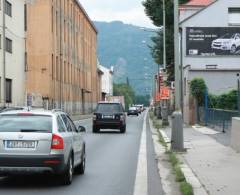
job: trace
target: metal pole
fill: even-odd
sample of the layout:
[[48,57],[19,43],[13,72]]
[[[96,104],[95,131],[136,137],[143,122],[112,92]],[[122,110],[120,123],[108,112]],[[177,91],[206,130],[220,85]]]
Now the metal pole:
[[165,4],[165,0],[163,0],[163,45],[164,43],[163,48],[163,67],[165,71],[166,68],[166,11]]
[[174,151],[184,151],[183,124],[183,120],[181,111],[180,94],[180,66],[179,54],[180,56],[179,49],[179,12],[178,14],[179,6],[179,2],[178,0],[174,0],[174,46],[175,66],[175,111],[172,116],[172,128],[171,145],[171,149]]
[[205,95],[205,126],[208,126],[208,111],[209,113],[208,106],[208,91],[206,88]]
[[178,0],[174,0],[174,51],[175,65],[174,63],[175,69],[175,110],[179,110],[181,109],[180,98],[180,69],[179,64],[180,66],[179,49],[179,15],[178,11],[179,9]]
[[6,28],[5,11],[5,4],[6,4],[5,0],[3,0],[2,3],[3,3],[2,18],[3,19],[2,24],[3,22],[2,27],[2,37],[3,37],[2,41],[3,49],[2,47],[3,53],[2,52],[3,56],[3,63],[2,72],[3,70],[2,77],[2,93],[3,107],[7,106],[6,105],[6,35],[5,37],[6,32]]

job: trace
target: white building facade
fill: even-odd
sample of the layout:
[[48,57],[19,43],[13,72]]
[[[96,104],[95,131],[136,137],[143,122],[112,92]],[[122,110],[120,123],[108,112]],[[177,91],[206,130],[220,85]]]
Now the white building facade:
[[99,68],[103,73],[101,81],[102,83],[101,82],[102,90],[102,99],[103,101],[107,100],[105,98],[109,96],[113,96],[113,67],[112,67],[109,69],[101,65],[99,65]]
[[[0,101],[0,105],[2,106],[5,98],[6,102],[6,105],[13,106],[21,106],[25,105],[25,56],[27,55],[25,52],[25,30],[26,26],[25,21],[25,0],[5,0],[5,35],[6,39],[3,41],[3,1],[1,0],[0,3],[0,49],[0,84],[1,88]],[[4,68],[5,63],[5,71],[6,84],[5,97],[4,94],[4,85],[3,79],[4,75],[3,72]],[[4,54],[3,43],[5,40],[5,62],[4,64]]]
[[195,78],[203,78],[208,86],[209,93],[217,95],[224,93],[237,88],[237,78],[236,74],[240,72],[240,5],[239,0],[217,0],[204,7],[200,7],[193,9],[189,9],[190,14],[188,13],[188,9],[184,9],[180,10],[180,14],[182,14],[180,23],[181,31],[180,30],[181,38],[181,63],[183,67],[183,96],[184,120],[187,124],[192,122],[191,118],[194,111],[192,107],[193,103],[190,97],[189,85],[191,80]]

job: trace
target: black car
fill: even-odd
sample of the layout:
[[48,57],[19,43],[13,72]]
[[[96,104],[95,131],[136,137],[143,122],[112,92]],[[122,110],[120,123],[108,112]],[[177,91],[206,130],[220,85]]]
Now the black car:
[[127,114],[129,116],[130,115],[134,115],[138,116],[139,112],[139,110],[135,107],[130,107]]
[[104,102],[102,103],[98,103],[96,110],[93,116],[93,130],[92,128],[93,133],[96,133],[100,131],[100,129],[119,129],[121,133],[125,133],[126,131],[126,116],[124,110],[124,109],[121,103],[116,103]]

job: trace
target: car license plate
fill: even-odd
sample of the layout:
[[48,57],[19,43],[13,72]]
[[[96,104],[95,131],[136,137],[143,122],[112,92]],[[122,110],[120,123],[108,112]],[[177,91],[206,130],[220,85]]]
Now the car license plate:
[[114,119],[114,116],[110,115],[104,115],[103,118],[106,119]]
[[6,148],[12,149],[17,148],[25,148],[34,149],[35,147],[35,141],[15,141],[13,140],[9,141],[10,140],[6,141]]

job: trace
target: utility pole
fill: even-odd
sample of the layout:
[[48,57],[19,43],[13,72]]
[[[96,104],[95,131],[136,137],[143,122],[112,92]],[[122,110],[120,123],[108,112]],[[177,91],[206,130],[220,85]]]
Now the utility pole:
[[177,110],[177,111],[181,109],[180,96],[180,55],[179,57],[180,53],[179,50],[180,46],[179,41],[179,9],[179,2],[178,0],[174,0],[174,58],[175,64],[174,62],[175,78],[175,110]]
[[178,0],[174,0],[174,47],[175,65],[174,63],[175,69],[175,111],[172,116],[172,130],[171,145],[171,149],[175,151],[182,151],[184,150],[183,141],[183,120],[181,111],[180,94],[180,86],[181,88],[180,81],[180,56],[179,47],[180,49],[179,42],[179,2]]
[[163,68],[165,71],[166,67],[166,11],[165,0],[163,0]]
[[6,10],[5,5],[6,4],[5,0],[3,0],[2,3],[3,3],[2,16],[2,41],[3,49],[2,47],[3,54],[2,52],[3,57],[2,78],[2,83],[1,90],[3,103],[3,107],[7,106],[6,105],[6,35],[5,37],[6,32],[6,28],[5,11]]

